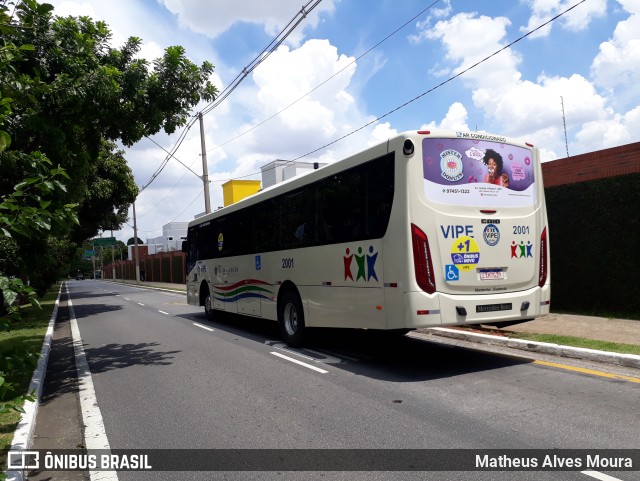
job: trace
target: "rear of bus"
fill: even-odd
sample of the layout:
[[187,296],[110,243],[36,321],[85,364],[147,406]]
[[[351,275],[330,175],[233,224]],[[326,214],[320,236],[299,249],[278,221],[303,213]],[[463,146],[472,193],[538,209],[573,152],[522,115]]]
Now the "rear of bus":
[[413,152],[406,164],[408,192],[406,203],[411,238],[409,248],[409,274],[404,294],[405,326],[410,328],[439,325],[481,324],[504,325],[520,322],[548,313],[550,303],[549,234],[538,149],[528,143],[480,132],[440,132],[420,131],[401,135],[396,141],[403,144],[394,147],[407,154],[413,147]]

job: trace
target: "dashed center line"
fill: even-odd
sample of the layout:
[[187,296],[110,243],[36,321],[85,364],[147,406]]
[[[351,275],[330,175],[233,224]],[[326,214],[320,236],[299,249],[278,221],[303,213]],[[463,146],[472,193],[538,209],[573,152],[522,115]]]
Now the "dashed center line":
[[145,306],[145,304],[141,303],[138,302],[137,304],[141,306]]
[[169,313],[161,310],[158,310],[158,312],[166,315],[170,315]]

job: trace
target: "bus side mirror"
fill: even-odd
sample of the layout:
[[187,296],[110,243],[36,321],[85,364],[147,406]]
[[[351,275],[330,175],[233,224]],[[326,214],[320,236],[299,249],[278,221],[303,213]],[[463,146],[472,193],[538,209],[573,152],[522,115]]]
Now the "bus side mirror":
[[188,245],[187,241],[183,241],[181,247],[182,252],[187,253],[188,251]]

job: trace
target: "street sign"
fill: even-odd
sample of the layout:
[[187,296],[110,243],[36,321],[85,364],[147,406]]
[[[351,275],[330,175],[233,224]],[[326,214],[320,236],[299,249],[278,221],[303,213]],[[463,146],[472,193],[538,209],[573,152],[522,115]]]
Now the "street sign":
[[115,237],[105,237],[101,238],[96,238],[91,241],[93,246],[95,247],[100,246],[114,246],[116,245],[116,241]]
[[93,250],[85,250],[83,256],[84,259],[88,259],[92,258],[95,254],[95,251]]

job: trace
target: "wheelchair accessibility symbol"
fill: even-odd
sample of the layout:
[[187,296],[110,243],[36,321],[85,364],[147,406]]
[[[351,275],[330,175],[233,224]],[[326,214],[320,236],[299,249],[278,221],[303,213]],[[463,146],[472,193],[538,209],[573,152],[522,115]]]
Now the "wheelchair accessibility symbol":
[[457,266],[453,264],[447,264],[449,265],[445,265],[445,276],[447,281],[458,281],[459,279],[459,270]]

